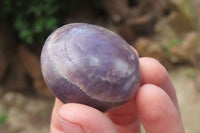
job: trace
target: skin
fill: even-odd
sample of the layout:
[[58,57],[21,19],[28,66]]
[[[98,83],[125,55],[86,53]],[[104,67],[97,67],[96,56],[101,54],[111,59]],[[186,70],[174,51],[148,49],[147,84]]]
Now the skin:
[[175,91],[173,84],[165,68],[156,60],[151,58],[144,57],[139,59],[142,78],[142,83],[139,90],[134,98],[124,105],[119,109],[108,113],[103,113],[91,107],[84,105],[71,103],[67,104],[63,104],[57,99],[55,100],[55,104],[53,109],[51,123],[50,127],[51,133],[141,133],[140,129],[141,123],[147,133],[184,133],[184,130],[179,109]]

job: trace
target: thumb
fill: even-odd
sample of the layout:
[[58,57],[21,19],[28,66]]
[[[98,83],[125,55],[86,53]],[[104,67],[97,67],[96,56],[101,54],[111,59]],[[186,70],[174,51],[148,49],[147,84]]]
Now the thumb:
[[108,117],[101,112],[91,107],[84,105],[80,104],[70,103],[71,104],[66,104],[61,107],[58,112],[58,118],[63,129],[66,133],[108,133],[117,133],[117,131],[114,125]]

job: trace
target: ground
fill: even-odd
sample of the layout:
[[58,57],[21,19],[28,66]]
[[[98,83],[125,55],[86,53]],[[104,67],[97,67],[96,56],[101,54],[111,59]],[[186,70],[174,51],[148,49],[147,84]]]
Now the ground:
[[180,68],[173,69],[173,70],[169,72],[174,83],[177,93],[178,100],[181,111],[181,113],[185,130],[188,133],[199,133],[200,131],[199,120],[200,116],[199,111],[200,113],[200,91],[195,88],[194,80],[192,76],[190,74],[190,70],[194,68],[186,67],[178,67]]
[[[13,92],[7,92],[5,95],[1,93],[0,100],[0,133],[38,133],[49,133],[49,127],[51,110],[53,106],[54,99],[52,98],[51,100],[38,97],[31,96]],[[191,73],[192,67],[186,66],[182,66],[169,71],[171,77],[177,92],[177,95],[180,108],[184,126],[187,133],[199,133],[200,131],[199,120],[200,116],[199,111],[200,113],[200,93],[196,88],[195,90],[194,78]]]

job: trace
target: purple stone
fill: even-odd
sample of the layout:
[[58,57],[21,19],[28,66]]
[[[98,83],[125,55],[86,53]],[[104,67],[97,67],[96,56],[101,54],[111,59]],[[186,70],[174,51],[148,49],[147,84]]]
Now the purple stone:
[[74,23],[72,24],[65,25],[53,32],[46,41],[41,54],[41,63],[42,73],[45,81],[56,97],[64,103],[79,103],[89,105],[104,112],[118,108],[133,97],[139,88],[141,80],[138,59],[136,55],[128,44],[119,36],[111,31],[101,27],[94,25],[82,23]]

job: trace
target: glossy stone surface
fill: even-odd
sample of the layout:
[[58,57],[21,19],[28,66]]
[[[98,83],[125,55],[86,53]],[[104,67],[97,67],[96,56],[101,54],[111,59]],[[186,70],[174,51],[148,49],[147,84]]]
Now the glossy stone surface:
[[120,37],[111,31],[101,27],[89,24],[81,23],[73,23],[71,24],[65,25],[53,32],[46,41],[41,54],[41,63],[42,73],[46,83],[58,99],[59,98],[63,103],[79,103],[88,105],[98,109],[104,112],[115,109],[126,103],[129,99],[133,97],[139,88],[141,80],[138,62],[138,58],[128,44]]

